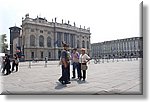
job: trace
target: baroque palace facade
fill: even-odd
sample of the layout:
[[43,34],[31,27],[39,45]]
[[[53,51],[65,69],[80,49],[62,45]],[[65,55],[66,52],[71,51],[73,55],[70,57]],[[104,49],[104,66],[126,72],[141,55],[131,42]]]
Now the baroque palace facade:
[[90,29],[81,28],[81,25],[80,28],[76,27],[75,22],[73,26],[72,26],[68,20],[68,23],[64,23],[62,19],[62,23],[58,23],[55,17],[54,22],[52,19],[52,22],[48,22],[45,18],[38,17],[34,19],[29,17],[29,13],[24,16],[26,17],[22,19],[22,32],[21,37],[22,41],[20,45],[21,45],[22,49],[22,53],[24,54],[25,58],[25,60],[31,60],[35,59],[42,60],[47,56],[49,60],[56,60],[60,58],[61,50],[63,49],[62,46],[62,41],[68,44],[69,44],[69,50],[72,50],[73,48],[77,48],[78,50],[83,47],[87,49],[88,53],[90,53],[90,46],[91,48],[90,42],[90,38],[91,32],[90,34]]
[[95,43],[91,44],[92,59],[93,58],[105,58],[103,59],[107,58],[105,59],[112,58],[128,58],[135,57],[142,58],[143,56],[143,37],[134,37],[132,38],[120,39],[116,40],[108,41],[97,43]]

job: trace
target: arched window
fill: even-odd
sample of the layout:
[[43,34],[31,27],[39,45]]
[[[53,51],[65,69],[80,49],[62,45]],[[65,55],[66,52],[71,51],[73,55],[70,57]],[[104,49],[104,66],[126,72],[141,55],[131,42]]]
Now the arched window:
[[40,47],[44,47],[44,36],[40,35],[39,38],[39,45]]
[[85,48],[85,41],[83,39],[82,44],[82,48]]
[[89,41],[87,41],[87,49],[89,49]]
[[47,37],[47,46],[50,47],[51,47],[51,37]]
[[30,46],[35,46],[35,36],[34,35],[30,35]]

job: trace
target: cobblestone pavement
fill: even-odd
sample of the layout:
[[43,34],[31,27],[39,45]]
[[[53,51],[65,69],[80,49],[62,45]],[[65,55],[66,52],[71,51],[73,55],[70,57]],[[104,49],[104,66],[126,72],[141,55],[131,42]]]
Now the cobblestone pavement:
[[[142,59],[137,60],[127,61],[121,60],[113,62],[112,61],[107,63],[108,62],[98,64],[94,64],[92,60],[89,64],[89,67],[87,71],[87,78],[85,82],[81,80],[82,81],[80,81],[76,79],[71,79],[71,84],[63,85],[58,82],[58,79],[61,75],[61,70],[59,65],[58,67],[58,61],[49,61],[46,68],[44,61],[38,62],[36,63],[34,62],[29,64],[29,62],[20,62],[19,68],[19,72],[14,72],[9,75],[5,76],[1,75],[1,78],[2,94],[70,94],[90,94],[94,95],[109,94],[142,94]],[[72,70],[72,65],[71,67],[71,72]],[[72,76],[72,71],[71,73],[71,78]],[[30,65],[31,64],[31,68],[30,69]]]

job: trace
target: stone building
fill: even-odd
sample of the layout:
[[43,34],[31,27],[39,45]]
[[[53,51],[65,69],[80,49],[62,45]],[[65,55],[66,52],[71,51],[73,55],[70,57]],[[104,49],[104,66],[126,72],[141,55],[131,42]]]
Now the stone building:
[[18,26],[14,26],[9,28],[10,30],[10,57],[12,58],[14,54],[18,53],[16,52],[18,47],[22,45],[20,45],[21,39],[20,40],[21,34],[20,36],[21,32],[21,28],[17,27]]
[[91,32],[90,34],[90,29],[81,28],[81,25],[80,28],[76,27],[75,22],[73,26],[71,25],[69,21],[67,22],[69,23],[65,23],[64,24],[63,19],[61,23],[58,23],[55,17],[54,22],[52,19],[52,22],[48,22],[45,18],[38,17],[34,19],[29,17],[29,13],[24,16],[26,17],[22,19],[22,44],[23,52],[25,56],[25,60],[31,60],[36,58],[37,59],[42,60],[47,56],[49,60],[54,60],[59,59],[61,53],[62,47],[61,41],[68,43],[70,47],[69,49],[71,50],[71,49],[75,48],[79,49],[83,47],[87,49],[88,53],[89,53],[91,45],[90,44],[90,38]]
[[138,57],[142,58],[143,56],[143,37],[135,37],[131,38],[121,39],[115,40],[102,42],[98,43],[95,43],[91,44],[91,49],[92,57],[95,58],[123,58],[134,57]]

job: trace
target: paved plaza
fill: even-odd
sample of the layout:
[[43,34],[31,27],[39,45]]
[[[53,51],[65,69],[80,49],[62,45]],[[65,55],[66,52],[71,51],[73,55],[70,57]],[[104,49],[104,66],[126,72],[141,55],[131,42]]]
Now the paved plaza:
[[[11,75],[3,76],[1,75],[2,94],[70,94],[68,95],[75,94],[90,94],[94,95],[109,94],[142,94],[142,59],[137,59],[139,60],[135,60],[129,61],[121,60],[113,62],[112,61],[107,63],[107,60],[105,63],[95,64],[92,60],[89,64],[89,67],[87,71],[87,78],[85,82],[81,80],[82,81],[80,81],[76,79],[71,79],[71,84],[63,85],[58,82],[58,79],[61,75],[61,69],[59,65],[58,66],[58,61],[48,61],[47,67],[46,65],[45,67],[44,61],[29,63],[30,62],[20,62],[19,68],[19,72],[15,72],[10,74]],[[71,78],[72,76],[72,65],[71,67]],[[31,68],[30,68],[29,64],[30,65],[31,64]]]

